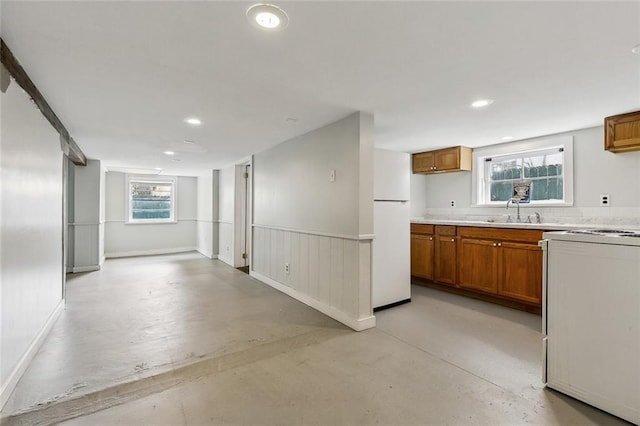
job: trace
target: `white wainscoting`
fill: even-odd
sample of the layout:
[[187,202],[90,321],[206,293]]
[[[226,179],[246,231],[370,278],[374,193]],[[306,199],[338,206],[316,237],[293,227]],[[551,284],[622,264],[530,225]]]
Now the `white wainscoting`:
[[74,256],[72,268],[72,273],[95,271],[100,269],[101,261],[101,256],[99,252],[100,246],[99,241],[102,224],[98,223],[72,223],[74,240]]
[[230,265],[230,266],[234,266],[234,261],[233,257],[234,249],[234,227],[233,222],[221,221],[218,222],[219,228],[219,234],[218,259]]
[[[254,225],[253,232],[253,263],[251,267],[251,275],[358,331],[375,326],[375,318],[372,313],[370,288],[371,242],[370,236],[340,236]],[[289,264],[289,274],[284,270],[287,263]]]
[[209,258],[213,259],[217,258],[217,254],[214,251],[214,246],[213,242],[214,234],[214,225],[213,221],[208,220],[200,220],[198,219],[196,223],[197,229],[196,228],[197,236],[197,251]]
[[57,305],[51,314],[30,344],[11,372],[8,375],[6,382],[2,383],[0,387],[0,410],[8,400],[16,385],[43,344],[57,319],[63,311],[65,306],[65,301],[61,300]]

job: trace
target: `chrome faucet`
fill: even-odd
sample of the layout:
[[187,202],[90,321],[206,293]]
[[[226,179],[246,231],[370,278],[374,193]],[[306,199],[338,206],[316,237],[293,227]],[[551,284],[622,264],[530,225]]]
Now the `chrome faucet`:
[[[520,201],[515,198],[512,198],[507,201],[506,208],[508,210],[510,202],[511,203],[515,203],[517,207],[517,213],[516,222],[519,223],[521,222],[520,210],[520,206],[519,202]],[[508,216],[507,222],[510,222],[510,216]]]

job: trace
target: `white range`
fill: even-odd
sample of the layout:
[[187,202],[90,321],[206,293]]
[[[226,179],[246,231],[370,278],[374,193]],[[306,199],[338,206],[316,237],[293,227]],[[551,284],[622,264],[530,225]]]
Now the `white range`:
[[550,387],[636,424],[640,423],[640,231],[601,229],[586,229],[560,232],[545,232],[541,244],[544,250],[543,293],[543,348],[544,354],[543,381]]

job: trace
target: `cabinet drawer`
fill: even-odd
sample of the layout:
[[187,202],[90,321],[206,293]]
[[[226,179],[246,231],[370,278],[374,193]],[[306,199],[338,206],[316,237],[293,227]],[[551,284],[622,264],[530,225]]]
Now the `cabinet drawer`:
[[411,234],[418,234],[433,235],[434,233],[434,225],[424,224],[413,224],[412,222],[410,229]]
[[542,239],[542,230],[523,229],[501,228],[468,227],[459,227],[459,235],[464,238],[486,239],[504,241],[515,241],[533,243],[537,244],[538,241]]
[[436,234],[439,235],[455,236],[456,234],[456,226],[442,225],[436,225]]

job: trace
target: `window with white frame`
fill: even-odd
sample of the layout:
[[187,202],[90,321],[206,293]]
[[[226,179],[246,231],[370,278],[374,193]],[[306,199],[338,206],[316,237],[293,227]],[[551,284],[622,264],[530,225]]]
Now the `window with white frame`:
[[132,176],[128,175],[126,181],[127,188],[126,189],[127,198],[126,202],[127,210],[127,223],[169,223],[176,222],[177,179],[173,177],[137,176]]
[[514,196],[514,185],[524,183],[530,186],[527,203],[533,205],[573,205],[573,145],[572,136],[554,139],[529,141],[482,148],[474,150],[474,196],[475,204],[480,206],[503,205]]

